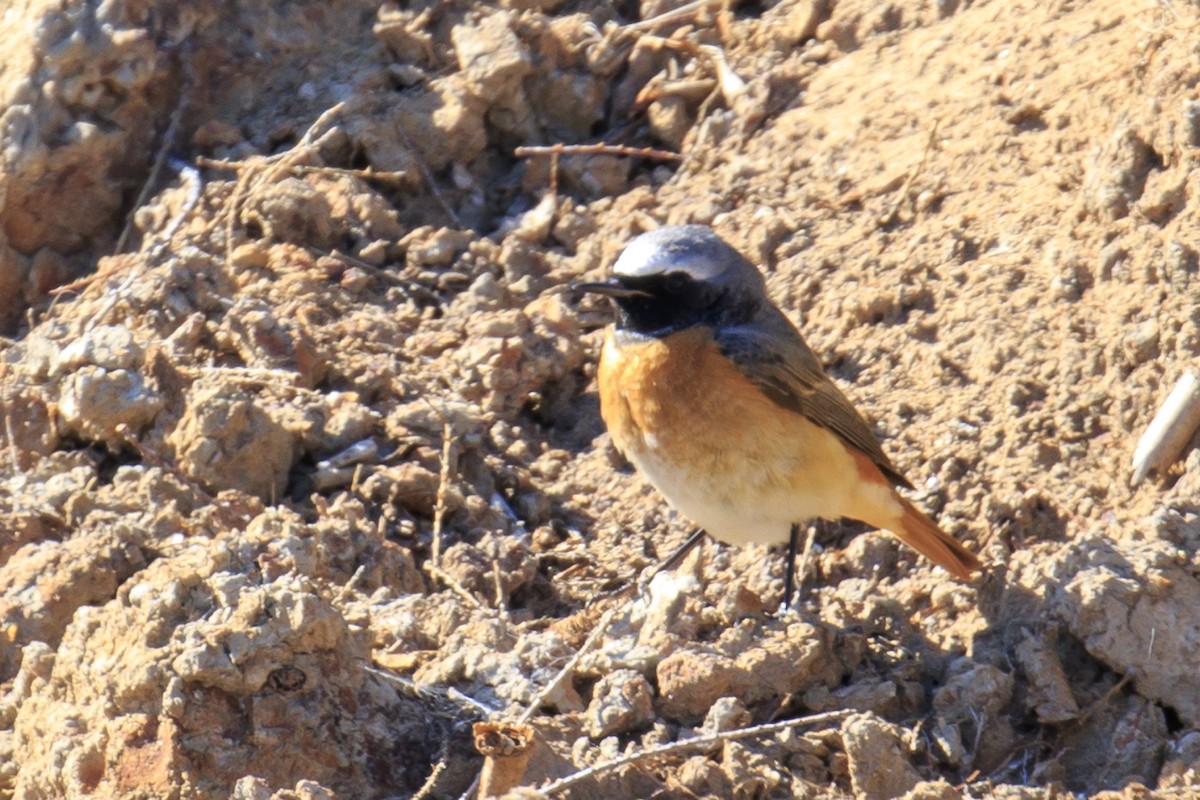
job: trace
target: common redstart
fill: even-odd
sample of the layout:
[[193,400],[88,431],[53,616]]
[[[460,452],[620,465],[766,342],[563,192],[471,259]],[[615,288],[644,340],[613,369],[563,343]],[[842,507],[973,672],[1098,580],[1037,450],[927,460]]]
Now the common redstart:
[[616,322],[607,332],[597,373],[602,415],[615,445],[679,511],[717,539],[734,544],[791,542],[787,605],[799,523],[813,518],[851,518],[888,531],[961,580],[980,568],[979,559],[895,490],[913,487],[886,456],[867,422],[830,379],[796,327],[768,297],[764,278],[757,268],[705,225],[662,227],[634,239],[619,257],[608,282],[577,284],[575,289],[609,296],[616,307]]

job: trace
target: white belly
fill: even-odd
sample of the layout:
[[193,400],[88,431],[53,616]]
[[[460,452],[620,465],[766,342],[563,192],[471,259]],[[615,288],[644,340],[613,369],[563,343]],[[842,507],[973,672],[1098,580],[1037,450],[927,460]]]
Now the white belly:
[[[790,464],[781,463],[775,458],[772,469],[745,454],[731,454],[724,469],[715,472],[709,469],[699,470],[660,458],[654,446],[628,454],[631,461],[680,513],[721,541],[734,544],[760,543],[773,544],[788,541],[792,525],[818,517],[837,518],[845,513],[853,487],[837,487],[835,482],[823,481],[821,486],[797,486],[793,478],[801,464],[802,457]],[[850,457],[831,450],[831,456],[846,463],[828,463],[821,470],[824,475],[856,475],[856,468]]]

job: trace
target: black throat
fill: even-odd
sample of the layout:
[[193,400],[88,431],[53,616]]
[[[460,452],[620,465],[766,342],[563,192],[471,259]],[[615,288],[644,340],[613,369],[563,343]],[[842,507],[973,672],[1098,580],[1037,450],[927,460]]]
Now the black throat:
[[658,338],[662,338],[679,331],[698,326],[717,328],[745,324],[753,318],[758,309],[759,301],[736,296],[725,287],[717,287],[696,283],[672,289],[654,277],[622,281],[631,287],[645,291],[644,295],[612,298],[617,309],[616,328],[620,331]]

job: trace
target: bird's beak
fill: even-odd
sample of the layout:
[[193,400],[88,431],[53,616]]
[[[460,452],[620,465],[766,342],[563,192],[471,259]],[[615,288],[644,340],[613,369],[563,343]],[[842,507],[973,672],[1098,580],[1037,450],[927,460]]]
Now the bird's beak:
[[648,292],[625,286],[615,280],[604,282],[571,283],[571,290],[581,292],[599,294],[618,299],[634,297],[648,297],[652,295]]

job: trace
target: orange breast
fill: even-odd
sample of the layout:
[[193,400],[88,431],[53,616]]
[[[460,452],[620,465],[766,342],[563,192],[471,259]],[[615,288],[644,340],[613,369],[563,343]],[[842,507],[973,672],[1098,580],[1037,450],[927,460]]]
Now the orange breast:
[[661,339],[623,340],[608,332],[598,374],[602,415],[617,447],[648,477],[677,509],[720,539],[733,542],[786,540],[791,523],[817,516],[864,518],[863,505],[893,507],[890,485],[868,492],[849,450],[835,434],[776,404],[720,352],[708,329],[694,328]]
[[628,456],[650,448],[674,454],[679,460],[694,463],[720,458],[720,452],[754,452],[785,431],[789,439],[795,436],[795,427],[801,418],[781,408],[764,395],[740,369],[721,354],[708,329],[691,328],[664,338],[621,343],[611,330],[606,340],[598,374],[601,403],[601,412],[617,447]]

